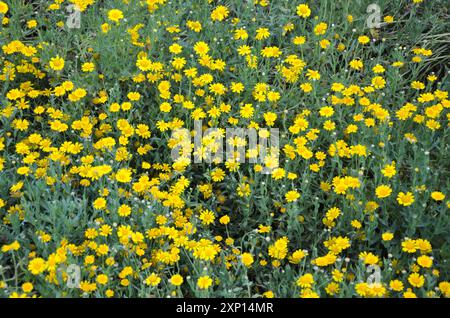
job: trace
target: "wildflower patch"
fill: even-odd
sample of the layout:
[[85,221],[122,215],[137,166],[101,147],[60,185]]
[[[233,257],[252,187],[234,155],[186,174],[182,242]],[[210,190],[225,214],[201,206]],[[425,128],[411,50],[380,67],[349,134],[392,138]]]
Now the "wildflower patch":
[[[192,298],[443,297],[450,297],[449,267],[450,193],[449,124],[448,21],[446,0],[367,1],[207,0],[68,0],[32,1],[0,0],[0,297],[93,297]],[[272,311],[271,303],[245,304],[230,302],[225,312]],[[192,307],[186,302],[179,309],[207,314],[216,309],[202,306]]]

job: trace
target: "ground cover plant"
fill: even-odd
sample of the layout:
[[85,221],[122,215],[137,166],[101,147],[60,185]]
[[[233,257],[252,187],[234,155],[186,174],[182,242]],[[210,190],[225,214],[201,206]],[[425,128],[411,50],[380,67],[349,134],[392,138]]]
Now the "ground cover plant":
[[[221,1],[195,0],[63,0],[47,1],[0,0],[0,297],[449,297],[450,174],[448,74],[450,57],[447,0],[296,1],[279,0]],[[279,133],[279,146],[257,144],[251,148],[246,137],[223,138],[228,128],[254,129],[260,138],[270,138],[276,128]],[[230,158],[207,160],[207,153],[218,150],[222,141],[234,146],[246,146],[244,154],[234,150]],[[252,163],[262,149],[267,153],[260,160]],[[193,138],[201,133],[200,144],[195,147]],[[214,133],[201,135],[207,128],[217,128]],[[180,129],[189,129],[188,142]]]

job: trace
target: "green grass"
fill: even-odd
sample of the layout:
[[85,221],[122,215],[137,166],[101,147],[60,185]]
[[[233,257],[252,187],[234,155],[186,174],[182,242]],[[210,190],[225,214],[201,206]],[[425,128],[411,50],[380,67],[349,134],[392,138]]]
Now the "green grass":
[[[449,91],[449,25],[447,1],[377,1],[383,16],[392,15],[395,21],[375,31],[366,27],[366,8],[373,1],[309,1],[312,15],[304,20],[295,14],[299,1],[272,0],[267,8],[244,1],[170,1],[151,13],[138,1],[97,1],[82,12],[80,29],[60,28],[57,23],[66,21],[65,3],[60,10],[48,11],[49,1],[9,1],[8,22],[0,31],[1,46],[16,40],[38,48],[33,65],[47,75],[40,79],[30,73],[17,72],[15,78],[0,80],[0,158],[4,158],[4,167],[0,171],[0,218],[0,245],[8,246],[17,239],[21,248],[0,253],[0,297],[21,296],[23,283],[30,282],[35,288],[27,296],[60,297],[106,297],[111,289],[116,297],[259,297],[270,290],[277,297],[311,296],[312,292],[322,297],[360,297],[355,285],[368,280],[367,265],[358,257],[363,251],[377,255],[381,270],[380,297],[403,297],[409,287],[417,297],[449,296],[450,290],[443,282],[449,281],[450,177],[448,97],[425,103],[416,100],[422,92]],[[306,145],[314,154],[320,151],[328,154],[318,172],[311,171],[310,165],[320,163],[316,158],[303,159],[298,152],[292,160],[281,150],[280,166],[298,178],[278,180],[257,172],[253,164],[242,164],[236,172],[229,171],[224,164],[191,164],[181,171],[173,170],[168,143],[172,132],[159,130],[156,123],[179,118],[188,129],[193,127],[192,113],[173,100],[174,94],[181,94],[206,112],[213,106],[230,103],[231,110],[212,123],[211,127],[232,128],[228,118],[239,118],[238,127],[247,127],[252,121],[266,128],[263,113],[274,112],[278,116],[273,127],[280,129],[282,149],[287,144],[295,147],[296,138],[318,129],[318,137],[309,139]],[[229,93],[215,97],[204,85],[205,95],[196,94],[192,80],[185,76],[178,82],[173,79],[172,55],[167,48],[175,42],[183,46],[182,57],[186,58],[186,68],[197,67],[199,74],[211,73],[215,82],[230,87],[231,82],[242,82],[246,90],[240,94]],[[67,154],[68,164],[50,158],[51,151],[35,148],[43,162],[26,163],[16,147],[34,132],[49,139],[55,148],[67,141],[82,143],[84,149],[78,154]],[[75,88],[84,88],[88,95],[75,103],[64,97],[51,96],[25,97],[31,107],[22,109],[6,94],[28,82],[38,91],[52,90],[65,81],[71,81]],[[180,236],[194,243],[206,238],[221,248],[211,262],[199,259],[188,246],[181,246],[165,235],[155,238],[147,236],[147,230],[159,228],[158,216],[166,216],[166,226],[175,228]],[[386,87],[354,97],[355,105],[332,104],[332,95],[343,97],[330,89],[334,82],[368,88],[376,75],[386,79]],[[173,186],[184,175],[191,184],[174,195],[184,203],[180,208],[167,206],[159,192],[136,193],[132,186],[144,175],[158,180],[158,191],[173,195]],[[135,83],[132,78],[142,72],[135,66],[139,52],[145,52],[151,61],[164,63],[164,71],[156,82]],[[70,264],[80,265],[82,281],[95,283],[97,275],[104,274],[110,279],[106,285],[97,284],[93,291],[67,287],[64,268]],[[93,155],[93,166],[108,164],[113,171],[83,187],[81,180],[86,179],[73,169],[81,166],[81,157]],[[337,261],[319,268],[310,262],[329,253],[323,242],[338,236],[349,238],[351,246],[337,254]],[[199,63],[193,47],[199,40],[209,43],[211,58],[226,61],[225,71],[211,70]],[[128,143],[120,144],[119,119],[125,119],[132,125],[147,124],[153,135],[148,140],[133,134]],[[287,82],[278,68],[289,55],[295,55],[307,63],[294,84]],[[360,186],[343,194],[323,190],[323,182],[331,184],[334,177],[358,177]],[[368,156],[330,156],[329,147],[344,139],[348,146],[364,145]],[[61,132],[50,129],[51,113],[36,115],[33,111],[39,105],[61,111],[68,130]],[[251,93],[257,83],[266,83],[282,97],[276,102],[257,102]],[[58,249],[65,257],[35,276],[28,267],[32,258],[40,257],[48,261]],[[159,110],[162,99],[157,85],[163,80],[171,81],[171,111],[166,113]],[[401,249],[406,238],[428,240],[433,250],[409,253]],[[145,236],[143,244],[119,241],[116,229],[121,225]],[[269,247],[282,236],[289,239],[287,255],[278,261],[269,255]],[[142,96],[129,111],[110,112],[110,104],[128,101],[127,93],[137,91]],[[386,110],[390,117],[383,121],[359,103],[363,95]],[[2,75],[8,62],[17,65],[32,59],[19,53],[9,54],[2,50],[0,59]],[[427,127],[426,108],[439,103],[445,105],[435,119],[441,127],[434,130]],[[86,139],[70,125],[84,116],[89,117],[94,128]],[[257,68],[251,68],[236,49],[246,43],[258,57]],[[88,239],[84,232],[90,228],[98,229],[104,223],[114,228],[111,236]],[[302,111],[309,124],[308,129],[295,135],[288,130]],[[231,15],[223,21],[211,22],[210,13],[219,5],[228,6]],[[338,291],[332,295],[325,290],[333,280],[333,270],[345,272]],[[133,182],[117,183],[113,173],[128,167],[133,169]],[[407,120],[400,120],[395,113],[408,102],[418,107]],[[330,228],[322,222],[331,207],[340,208],[341,214]],[[280,58],[265,58],[259,53],[267,46],[278,46],[283,52]],[[155,254],[159,251],[173,251],[179,248],[177,261],[167,264]],[[111,150],[98,150],[93,145],[103,137],[113,137],[116,143]],[[144,47],[132,45],[127,29],[143,23],[138,36]],[[416,200],[409,206],[401,206],[396,199],[399,192],[412,192]],[[93,204],[103,189],[109,190],[106,209],[94,209]],[[216,221],[207,227],[199,218],[202,208],[214,211]],[[248,103],[256,107],[251,120],[240,117],[239,106]],[[108,10],[121,9],[126,19],[117,24],[108,20]],[[65,60],[64,70],[57,72],[49,67],[49,60],[57,55]],[[310,289],[296,285],[297,278],[312,273],[315,281]],[[385,199],[375,197],[375,188],[388,183],[393,193]],[[196,285],[198,278],[206,275],[214,280],[214,285],[203,291]],[[434,257],[432,268],[418,267],[417,258],[422,254]],[[433,53],[415,64],[412,50],[420,47]],[[381,174],[382,167],[396,161],[396,175],[390,179]],[[422,287],[413,286],[408,279],[415,270],[426,279]],[[256,29],[266,27],[272,35],[263,41],[254,40]],[[198,34],[185,26],[188,20],[199,20],[204,28]],[[117,151],[122,145],[133,157],[120,162],[115,160]],[[157,287],[148,286],[143,282],[153,272],[162,279]],[[249,35],[247,40],[233,40],[233,31],[245,27]],[[284,195],[295,188],[301,195],[297,202],[288,203]],[[225,180],[212,181],[211,172],[218,167],[226,172]],[[309,253],[296,264],[288,259],[297,250],[305,250]],[[320,22],[326,22],[329,28],[324,35],[315,35],[313,29]],[[120,273],[128,265],[134,270],[126,287]],[[92,242],[109,246],[108,255],[97,255]],[[116,212],[123,203],[133,208],[130,216],[122,217]],[[177,288],[170,283],[170,277],[178,273],[184,277],[184,283]],[[335,113],[329,118],[320,117],[319,112],[323,106],[332,106]],[[14,126],[17,119],[27,119],[30,127],[22,132]],[[255,262],[246,267],[241,260],[240,253],[251,253]],[[373,127],[355,119],[357,113],[376,120]],[[91,73],[81,72],[81,64],[92,61],[97,68]],[[241,184],[250,184],[251,194],[241,197],[237,190]],[[318,70],[322,77],[317,81],[308,80],[307,69]],[[365,67],[360,71],[350,69],[352,59],[361,59]],[[390,282],[396,279],[404,283],[402,291],[389,290]],[[336,122],[335,132],[327,131],[322,126],[327,119]],[[311,82],[314,91],[307,94],[298,87],[305,82]],[[376,40],[366,46],[357,42],[362,34]],[[293,45],[292,38],[303,35],[307,38],[305,45]],[[447,196],[443,201],[433,200],[430,194],[438,190]],[[212,196],[205,196],[200,187],[205,184],[212,184]],[[197,230],[193,233],[183,233],[183,225],[188,221]],[[138,147],[148,143],[154,148],[145,154],[139,154]],[[29,166],[32,172],[27,176],[19,175],[17,168]],[[420,92],[410,87],[413,81],[423,82],[425,86]],[[387,70],[382,74],[374,74],[372,68],[379,63]],[[14,194],[9,189],[18,182],[23,182],[23,189]],[[317,43],[326,38],[332,44],[324,51]],[[39,230],[52,236],[48,243],[39,239]],[[348,134],[344,131],[351,124],[357,125],[358,133]],[[379,205],[375,211],[367,212],[366,204],[373,201]],[[232,221],[225,227],[218,219],[228,214]],[[258,233],[259,225],[271,226],[270,233]],[[93,102],[104,91],[108,97],[104,103]],[[384,232],[393,232],[392,241],[381,240]],[[180,33],[169,33],[165,27],[180,26]],[[37,20],[37,28],[27,29],[26,21]],[[296,27],[287,34],[282,28],[292,22]],[[404,135],[413,133],[418,142],[408,142]],[[423,124],[412,120],[415,115],[425,115]],[[93,264],[85,264],[87,255],[96,255]],[[101,31],[102,23],[110,23],[108,34]],[[351,224],[355,219],[363,225],[359,230]],[[142,162],[152,163],[151,169],[143,169]],[[396,60],[405,63],[402,67],[391,66]],[[114,257],[115,266],[108,262],[107,257]],[[437,80],[429,81],[430,74],[436,74]]]

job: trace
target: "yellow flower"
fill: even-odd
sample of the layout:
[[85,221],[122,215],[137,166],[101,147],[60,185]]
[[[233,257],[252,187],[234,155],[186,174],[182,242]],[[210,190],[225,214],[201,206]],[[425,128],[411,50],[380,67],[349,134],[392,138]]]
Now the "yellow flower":
[[194,44],[194,49],[195,53],[202,56],[202,55],[206,55],[209,51],[210,50],[208,44],[202,41],[198,41],[200,42],[196,42],[195,46]]
[[123,204],[125,205],[121,205],[118,210],[118,215],[122,217],[125,217],[130,215],[131,213],[131,207],[128,207],[130,206]]
[[309,80],[313,80],[315,81],[320,79],[321,77],[320,73],[318,71],[310,69],[308,69],[307,72],[306,76],[307,76]]
[[385,165],[383,169],[381,171],[383,175],[384,176],[390,178],[391,178],[396,175],[396,169],[395,162],[394,160],[391,164]]
[[209,276],[201,276],[197,281],[197,286],[201,289],[207,289],[212,285],[213,281]]
[[425,268],[429,268],[431,267],[433,263],[433,259],[430,257],[426,255],[421,255],[423,256],[418,257],[417,262],[420,266]]
[[382,237],[383,241],[388,241],[392,240],[394,236],[393,233],[390,232],[386,232],[382,234]]
[[20,246],[20,244],[17,240],[12,243],[8,245],[3,245],[1,251],[5,253],[12,250],[15,251],[19,250]]
[[97,198],[93,203],[93,205],[94,209],[99,210],[104,209],[106,207],[106,203],[107,203],[105,199],[101,197],[102,198]]
[[359,254],[359,258],[363,260],[364,264],[369,265],[373,265],[378,263],[379,261],[379,257],[370,252],[363,252]]
[[389,196],[392,192],[392,190],[390,186],[388,185],[381,185],[377,187],[375,193],[376,191],[376,196],[379,198],[385,198]]
[[351,223],[352,227],[357,228],[355,229],[360,229],[362,226],[361,222],[357,220],[352,220]]
[[116,180],[121,183],[129,183],[132,179],[132,174],[131,169],[127,168],[123,168],[119,170],[118,171],[116,174]]
[[431,193],[431,197],[436,201],[440,201],[444,200],[446,196],[441,192],[437,191],[435,191]]
[[182,46],[176,43],[175,43],[170,46],[169,45],[169,50],[171,53],[178,54],[182,52],[183,48]]
[[202,30],[202,26],[200,22],[198,21],[194,21],[188,20],[186,23],[187,27],[197,33],[201,31]]
[[28,268],[33,275],[38,275],[43,272],[44,272],[47,267],[46,261],[44,259],[40,258],[33,258],[35,259],[31,260],[28,266]]
[[254,260],[252,254],[248,253],[243,253],[241,256],[242,263],[246,266],[248,267],[252,265],[250,264],[253,264]]
[[450,283],[446,281],[442,282],[440,282],[438,288],[439,286],[439,290],[446,296],[444,297],[450,297]]
[[228,224],[230,221],[230,217],[227,215],[223,215],[225,216],[222,216],[219,220],[220,223],[224,225]]
[[97,283],[99,283],[101,285],[106,285],[108,281],[108,276],[104,274],[99,274],[101,275],[98,275],[96,279]]
[[214,213],[212,211],[208,210],[203,210],[205,211],[202,211],[199,217],[203,224],[208,225],[214,223],[215,217]]
[[413,203],[415,199],[413,194],[410,192],[405,192],[407,193],[401,192],[400,192],[397,197],[397,200],[400,205],[405,206],[409,206]]
[[63,69],[65,64],[65,63],[64,59],[58,56],[51,58],[49,64],[51,69],[56,70],[54,71],[59,71]]
[[82,71],[85,72],[92,72],[95,68],[95,67],[94,63],[88,62],[82,64]]
[[413,273],[408,276],[408,282],[414,287],[420,288],[421,287],[424,285],[425,280],[424,276],[421,275],[417,273]]
[[410,290],[412,289],[408,289],[403,295],[404,298],[417,298],[417,295]]
[[353,59],[355,60],[351,60],[349,64],[351,68],[357,70],[361,70],[363,67],[363,62],[360,60],[359,60]]
[[268,298],[274,298],[275,295],[274,294],[272,291],[267,291],[263,293],[263,297]]
[[318,24],[314,27],[314,33],[317,35],[322,35],[326,33],[328,27],[327,23],[323,22],[322,22]]
[[152,286],[156,286],[160,283],[161,279],[157,274],[153,273],[145,279],[145,284],[148,285]]
[[229,11],[227,7],[220,5],[212,11],[211,16],[212,21],[222,21],[229,16]]
[[372,82],[373,87],[377,88],[375,89],[380,89],[385,87],[386,82],[384,78],[380,76],[377,76],[373,78],[371,82]]
[[389,16],[385,16],[383,20],[385,21],[383,22],[389,23],[389,24],[394,22],[394,18],[392,16],[388,15]]
[[275,243],[270,246],[268,250],[269,254],[272,258],[279,259],[284,259],[286,256],[288,251],[287,246],[288,242],[289,242],[287,237],[283,237],[274,242]]
[[0,1],[0,14],[1,14],[5,15],[8,12],[9,8],[7,4],[8,3],[3,2],[5,1]]
[[402,291],[404,287],[402,282],[399,280],[394,280],[390,281],[389,285],[391,289],[397,292],[398,292]]
[[310,16],[311,15],[311,11],[308,5],[306,4],[302,4],[298,5],[296,9],[297,9],[297,15],[303,18],[306,18]]
[[370,38],[367,36],[363,35],[363,36],[358,37],[358,42],[362,44],[366,44],[370,42]]
[[293,202],[297,201],[297,200],[300,196],[300,194],[295,190],[291,190],[285,194],[285,198],[288,203]]
[[121,10],[115,9],[113,9],[108,11],[108,19],[114,22],[119,23],[120,20],[123,19],[123,14]]
[[314,279],[312,274],[309,273],[305,274],[296,280],[297,286],[301,287],[302,288],[310,288],[314,282]]
[[26,293],[30,293],[33,289],[34,288],[32,283],[28,282],[27,282],[23,284],[22,285],[22,290]]
[[319,298],[319,295],[315,292],[310,289],[303,289],[299,297],[302,298]]
[[170,279],[170,283],[175,286],[180,286],[183,282],[184,280],[182,276],[178,274],[173,275]]
[[262,56],[267,58],[274,57],[280,57],[282,54],[282,50],[276,46],[269,46],[271,47],[266,47],[261,50],[261,54]]
[[406,239],[408,240],[403,241],[402,244],[402,249],[404,252],[411,253],[415,253],[417,249],[417,244],[416,240]]
[[109,24],[107,23],[105,23],[101,25],[101,29],[103,33],[108,33],[111,28]]
[[35,20],[31,20],[27,21],[27,27],[30,29],[35,28],[37,25],[37,21]]
[[330,295],[334,295],[338,293],[340,289],[339,285],[335,282],[330,282],[325,288],[326,293]]

